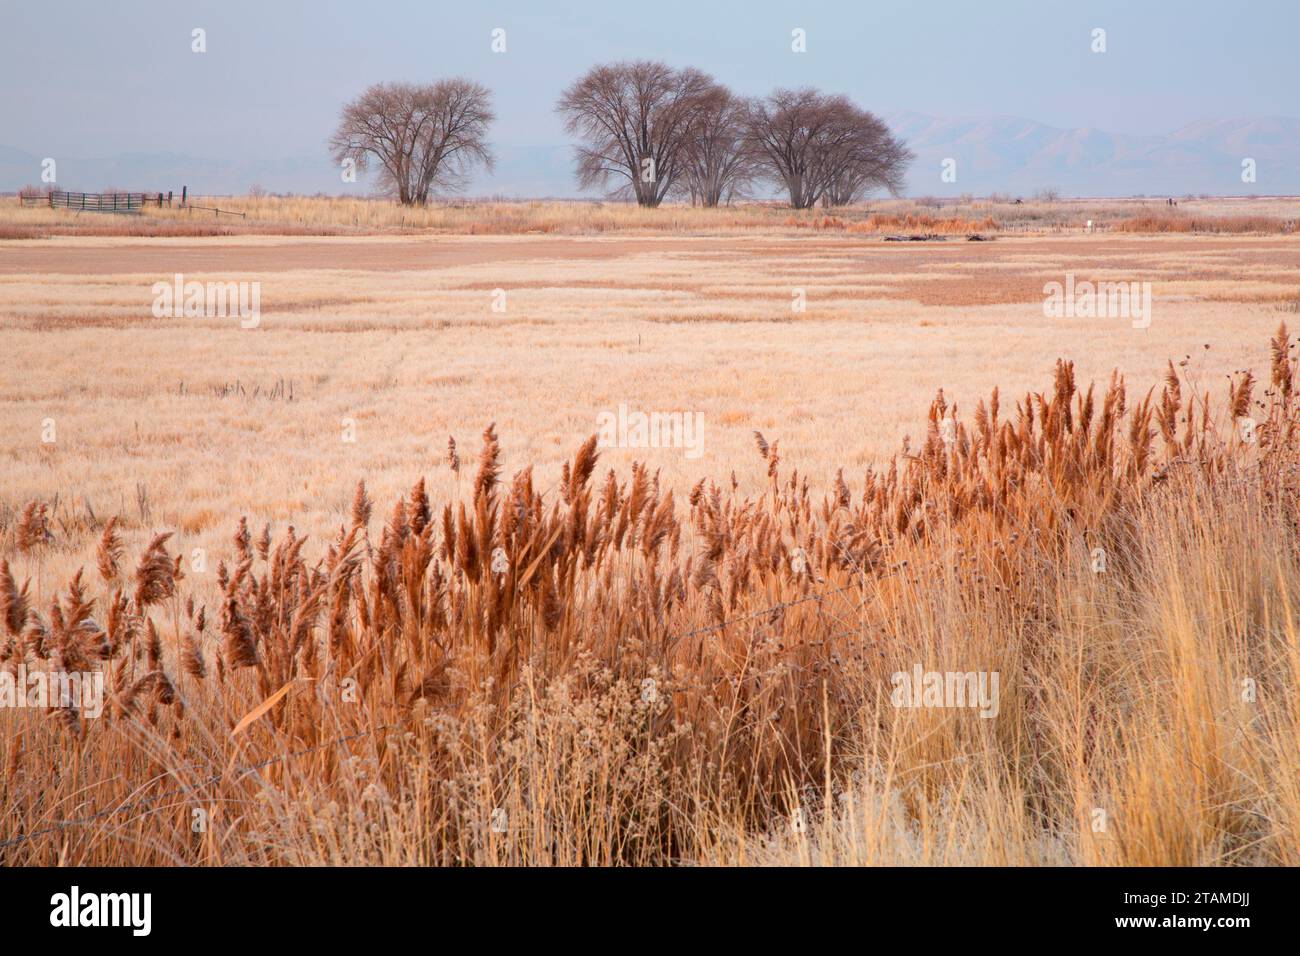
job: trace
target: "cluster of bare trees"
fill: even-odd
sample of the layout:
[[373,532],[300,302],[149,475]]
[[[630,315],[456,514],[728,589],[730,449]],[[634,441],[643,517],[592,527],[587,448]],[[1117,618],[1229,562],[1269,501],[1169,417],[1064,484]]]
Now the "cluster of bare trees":
[[778,90],[764,98],[747,101],[699,71],[644,60],[596,66],[565,91],[557,107],[569,131],[583,142],[578,148],[578,177],[581,187],[608,186],[646,206],[656,206],[669,195],[682,195],[701,205],[714,206],[745,194],[761,180],[780,186],[794,208],[846,205],[881,187],[896,194],[912,155],[878,118],[842,96],[828,95],[813,89]]
[[[595,66],[563,92],[557,107],[568,132],[578,138],[577,177],[581,188],[604,188],[653,208],[672,195],[687,198],[694,204],[716,206],[751,193],[763,183],[784,190],[794,208],[847,205],[880,188],[896,194],[912,155],[877,117],[843,97],[808,89],[778,90],[759,100],[740,97],[703,72],[650,61],[629,61]],[[404,204],[426,204],[432,191],[456,189],[478,165],[491,169],[494,160],[486,138],[494,117],[490,90],[468,79],[447,79],[430,85],[376,84],[345,106],[330,145],[336,162],[378,170],[382,185]]]
[[829,206],[842,206],[857,201],[874,188],[883,188],[894,194],[901,190],[902,178],[912,155],[879,119],[842,96],[827,95],[811,89],[779,90],[751,105],[747,117],[747,141],[756,165],[782,186],[794,208],[809,208],[819,202]]

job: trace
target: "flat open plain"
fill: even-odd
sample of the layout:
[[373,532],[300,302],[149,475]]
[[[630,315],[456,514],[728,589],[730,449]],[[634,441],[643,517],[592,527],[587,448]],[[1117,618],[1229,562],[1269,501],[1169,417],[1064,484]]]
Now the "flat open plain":
[[[177,529],[182,548],[226,537],[232,513],[320,534],[338,527],[356,481],[364,477],[377,501],[389,501],[423,475],[434,494],[455,487],[445,456],[449,435],[472,458],[485,425],[496,422],[508,471],[533,463],[545,488],[603,411],[699,412],[704,422],[702,453],[693,459],[673,448],[605,449],[601,466],[646,459],[675,488],[734,472],[744,491],[760,488],[766,468],[753,449],[753,430],[779,442],[783,458],[824,488],[842,466],[850,484],[924,430],[924,411],[938,387],[967,410],[997,385],[1009,410],[1028,389],[1047,389],[1056,357],[1074,360],[1079,381],[1104,378],[1116,367],[1144,389],[1185,356],[1202,387],[1220,395],[1229,372],[1264,360],[1266,337],[1295,312],[1300,289],[1300,240],[1290,237],[1068,235],[899,244],[863,237],[776,234],[748,236],[580,237],[61,238],[0,244],[0,344],[7,370],[0,396],[3,513],[60,490],[56,513],[69,529],[62,560],[72,568],[85,561],[93,534],[76,546],[82,516],[118,513],[138,536],[157,528]],[[1146,330],[1122,318],[1045,318],[1043,286],[1069,273],[1077,280],[1151,282],[1154,314]],[[243,330],[236,318],[153,318],[151,286],[179,273],[187,280],[261,283],[259,327]],[[344,441],[345,419],[355,423],[354,442]],[[48,419],[56,440],[41,442]],[[791,308],[802,289],[805,311]]]

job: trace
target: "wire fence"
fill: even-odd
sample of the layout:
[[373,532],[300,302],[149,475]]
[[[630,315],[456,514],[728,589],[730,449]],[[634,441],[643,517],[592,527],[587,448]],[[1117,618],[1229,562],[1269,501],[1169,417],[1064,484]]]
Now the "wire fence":
[[187,211],[197,210],[213,212],[216,219],[223,215],[233,217],[246,218],[246,213],[222,209],[215,207],[202,205],[186,202],[182,207]]
[[[165,799],[219,783],[231,774],[222,773],[210,776],[194,784],[179,784],[165,790],[129,801],[80,817],[57,820],[42,828],[0,840],[0,851],[60,832],[71,827],[83,826],[138,809],[148,808],[131,819],[138,819],[158,808],[157,804]],[[676,641],[719,631],[732,626],[770,616],[786,609],[807,604],[860,588],[852,584],[773,604],[760,610],[674,635],[671,640]],[[397,728],[398,724],[387,724],[333,739],[315,746],[279,755],[257,763],[238,767],[232,772],[234,780],[290,759],[311,754]],[[851,635],[858,628],[852,627],[828,636],[832,640]]]

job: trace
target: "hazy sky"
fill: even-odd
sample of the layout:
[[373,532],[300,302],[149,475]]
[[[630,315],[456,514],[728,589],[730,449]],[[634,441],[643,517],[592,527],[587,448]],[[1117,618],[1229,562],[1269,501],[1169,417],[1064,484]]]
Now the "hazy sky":
[[[1062,127],[1090,126],[1123,133],[1164,132],[1212,116],[1300,115],[1296,38],[1300,35],[1300,3],[1295,0],[1056,2],[1052,0],[790,2],[674,0],[607,0],[581,3],[292,0],[44,0],[6,4],[0,16],[0,144],[40,156],[93,156],[168,151],[212,158],[322,155],[340,105],[373,81],[467,75],[494,89],[498,116],[493,139],[499,146],[566,142],[552,107],[562,87],[594,62],[643,56],[700,67],[743,93],[762,93],[778,85],[810,84],[848,94],[877,113],[905,109],[943,116],[1014,114]],[[1107,30],[1107,54],[1094,56],[1088,48],[1093,27]],[[807,30],[807,54],[790,52],[790,30]],[[508,53],[491,53],[490,30],[506,29]],[[191,29],[206,29],[207,53],[191,53]]]

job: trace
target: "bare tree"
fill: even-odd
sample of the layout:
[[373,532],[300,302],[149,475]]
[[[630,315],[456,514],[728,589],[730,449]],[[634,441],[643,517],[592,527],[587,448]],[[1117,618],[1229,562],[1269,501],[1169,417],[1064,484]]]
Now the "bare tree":
[[896,196],[901,191],[906,168],[915,157],[900,140],[893,136],[886,125],[870,112],[855,107],[846,118],[851,127],[851,134],[842,141],[839,152],[831,158],[832,175],[821,200],[828,206],[843,206],[859,201],[872,190],[882,188]]
[[684,160],[684,172],[678,188],[690,196],[691,203],[709,207],[730,202],[744,191],[755,175],[755,167],[746,136],[748,104],[719,84],[702,95],[696,107],[695,118]]
[[467,79],[455,78],[424,85],[401,83],[378,83],[344,106],[337,129],[329,143],[335,162],[352,159],[360,170],[376,164],[383,184],[402,204],[426,204],[432,190],[453,191],[462,187],[469,173],[479,164],[490,170],[494,161],[485,137],[494,118],[489,89]]
[[891,137],[885,125],[844,97],[824,94],[812,88],[777,91],[751,106],[748,116],[748,140],[758,166],[785,189],[794,208],[810,208],[822,200],[837,203],[862,195],[869,187],[882,186],[897,191],[911,155],[902,144]]
[[577,149],[577,176],[580,188],[605,187],[614,181],[617,194],[632,195],[641,206],[657,207],[687,169],[686,159],[701,98],[717,86],[705,73],[689,68],[678,70],[660,62],[636,61],[595,66],[563,92],[556,109],[564,118],[567,131],[584,141]]
[[758,165],[785,189],[794,208],[810,208],[817,202],[829,181],[827,154],[834,146],[836,113],[851,105],[842,98],[837,101],[812,89],[777,90],[767,97],[752,104],[749,115],[748,137]]

